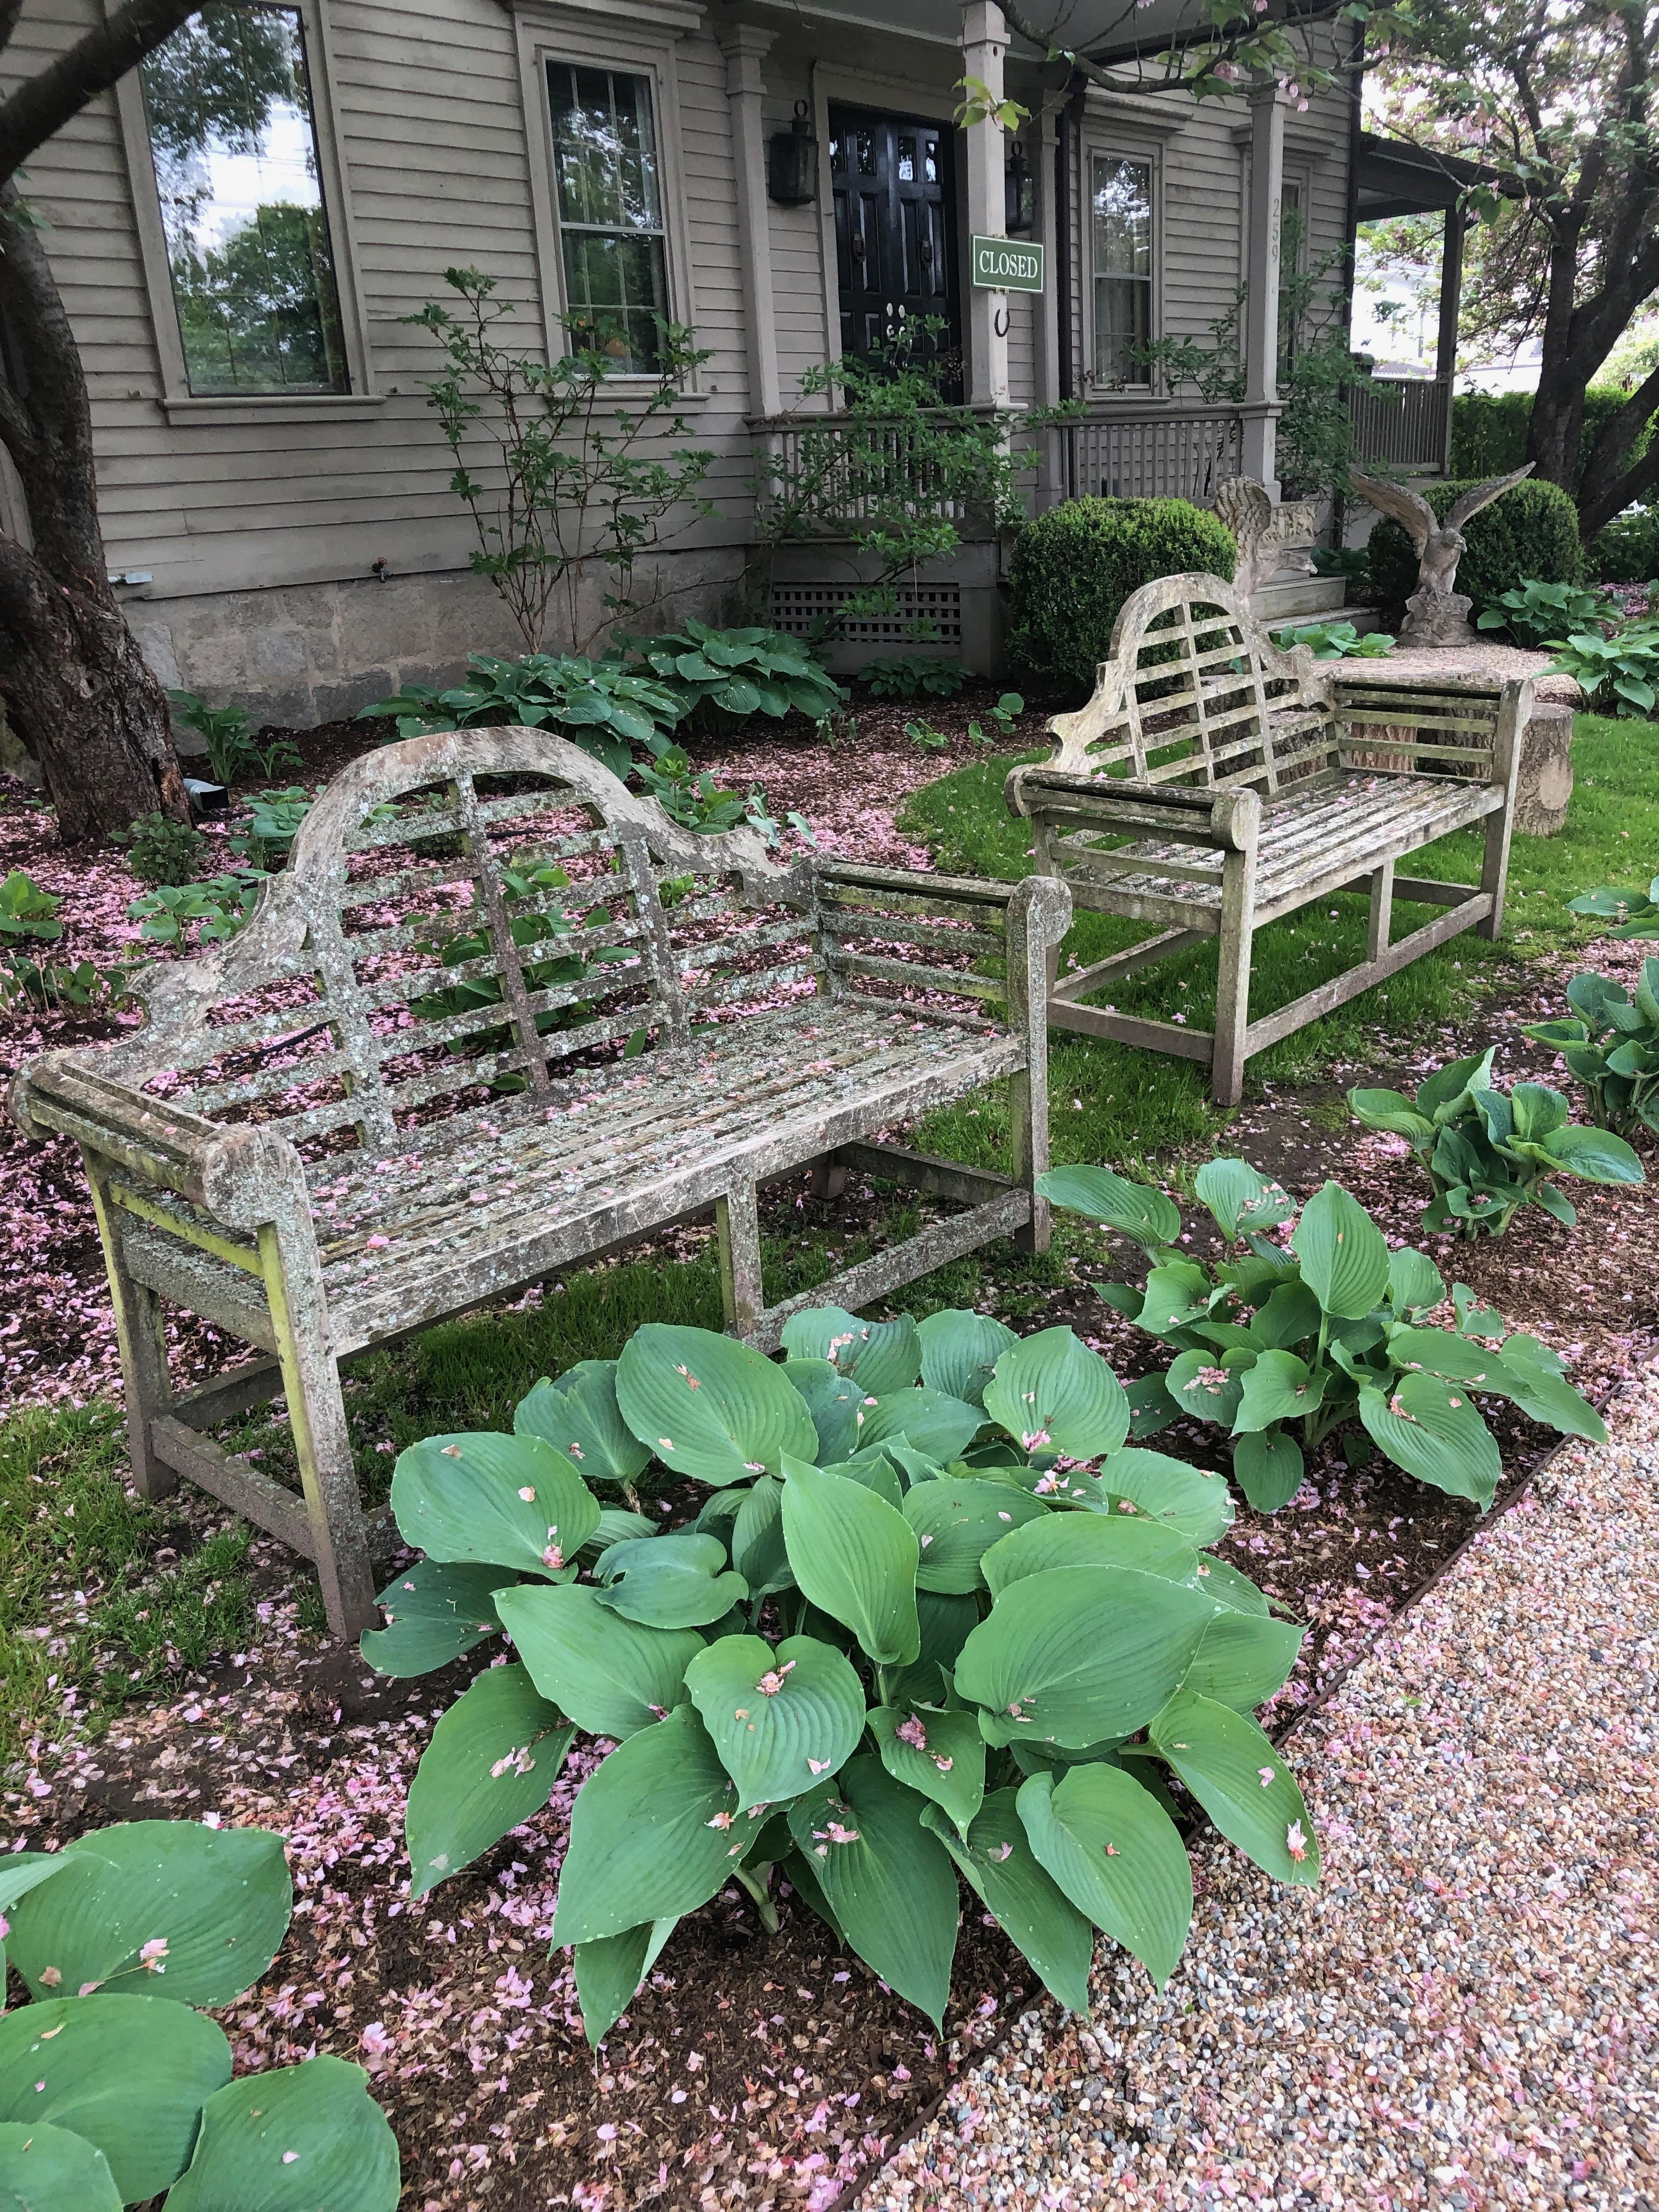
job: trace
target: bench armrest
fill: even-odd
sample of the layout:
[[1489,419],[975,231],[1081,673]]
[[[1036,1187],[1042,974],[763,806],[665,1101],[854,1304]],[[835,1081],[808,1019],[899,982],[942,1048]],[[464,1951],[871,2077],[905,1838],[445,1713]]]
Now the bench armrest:
[[[819,860],[814,869],[818,880],[868,890],[873,895],[893,894],[908,898],[937,901],[943,907],[977,906],[1006,911],[1017,902],[1035,917],[1031,926],[1042,930],[1055,927],[1055,917],[1033,892],[1033,878],[1008,880],[951,875],[925,870],[877,866],[838,860]],[[1058,933],[1044,941],[1057,942],[1069,925],[1069,918],[1058,922]]]
[[1534,713],[1534,682],[1530,677],[1479,684],[1431,677],[1338,676],[1332,684],[1334,719],[1345,727],[1340,741],[1344,752],[1386,753],[1389,768],[1411,773],[1421,761],[1436,763],[1435,773],[1456,775],[1505,787],[1514,781],[1522,736]]
[[1040,823],[1045,816],[1062,816],[1085,830],[1149,833],[1166,841],[1224,851],[1247,849],[1258,833],[1261,797],[1249,788],[1218,790],[1062,770],[1043,766],[1027,766],[1012,770],[1004,790],[1010,811]]

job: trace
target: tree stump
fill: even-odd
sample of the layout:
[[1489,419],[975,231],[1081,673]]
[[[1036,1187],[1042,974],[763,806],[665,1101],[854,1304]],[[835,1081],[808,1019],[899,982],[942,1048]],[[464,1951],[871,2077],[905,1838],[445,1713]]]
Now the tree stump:
[[1551,836],[1565,826],[1574,783],[1571,754],[1574,713],[1570,704],[1547,701],[1537,702],[1525,730],[1522,750],[1514,825],[1516,831],[1531,836]]

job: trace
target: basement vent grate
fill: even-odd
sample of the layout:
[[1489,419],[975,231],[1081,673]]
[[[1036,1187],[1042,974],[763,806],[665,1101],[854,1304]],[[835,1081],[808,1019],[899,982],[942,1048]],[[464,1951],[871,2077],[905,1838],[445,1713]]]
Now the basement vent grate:
[[[889,644],[905,642],[959,646],[962,639],[961,587],[955,584],[900,586],[893,611],[852,617],[840,627],[837,638],[848,643]],[[815,623],[834,614],[857,590],[853,585],[775,584],[772,590],[771,610],[774,626],[787,634],[805,637],[811,635]]]

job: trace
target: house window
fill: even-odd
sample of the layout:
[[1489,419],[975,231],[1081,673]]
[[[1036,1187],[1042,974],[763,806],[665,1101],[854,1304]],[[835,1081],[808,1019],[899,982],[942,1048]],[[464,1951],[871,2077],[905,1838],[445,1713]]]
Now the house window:
[[599,350],[618,374],[654,374],[661,361],[660,324],[668,319],[667,263],[659,143],[648,76],[550,60],[547,65],[566,311],[573,343]]
[[217,4],[191,18],[140,64],[140,82],[187,386],[191,396],[342,394],[350,391],[334,249],[322,185],[316,123],[303,24],[298,8]]
[[1137,354],[1152,337],[1153,228],[1152,166],[1150,161],[1096,154],[1091,160],[1091,189],[1094,307],[1094,380],[1099,386],[1147,386],[1150,373]]

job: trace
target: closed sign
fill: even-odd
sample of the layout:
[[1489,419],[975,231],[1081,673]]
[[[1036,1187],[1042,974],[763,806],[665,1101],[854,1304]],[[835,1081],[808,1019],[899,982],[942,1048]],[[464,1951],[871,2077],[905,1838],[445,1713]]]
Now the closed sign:
[[975,235],[972,239],[972,283],[975,287],[1040,294],[1044,289],[1044,248],[1043,245],[999,237]]

